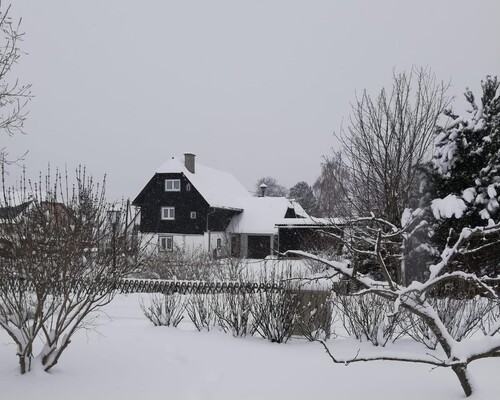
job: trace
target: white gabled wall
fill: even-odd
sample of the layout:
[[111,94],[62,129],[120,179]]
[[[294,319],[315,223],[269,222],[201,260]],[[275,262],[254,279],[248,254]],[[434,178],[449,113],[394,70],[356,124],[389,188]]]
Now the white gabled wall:
[[224,251],[229,251],[229,236],[224,232],[214,232],[206,233],[206,232],[202,235],[194,235],[172,234],[167,233],[155,234],[144,234],[143,237],[147,244],[150,251],[158,251],[159,247],[158,245],[160,236],[169,236],[173,237],[174,248],[185,249],[187,251],[202,250],[207,252],[210,250],[211,254],[217,247],[217,240],[221,238],[222,250],[222,254],[218,253],[217,256],[226,255]]
[[[210,252],[213,256],[217,245],[218,238],[221,240],[221,250],[216,252],[215,256],[222,257],[229,256],[230,254],[231,236],[225,232],[206,232],[202,235],[193,235],[171,234],[166,233],[158,234],[144,234],[143,237],[147,242],[149,251],[157,252],[159,248],[158,245],[160,236],[169,236],[173,237],[174,248],[184,249],[188,251],[202,250],[206,252]],[[240,257],[246,258],[248,254],[248,234],[241,234],[240,241]],[[274,244],[273,235],[256,235],[269,237],[270,253],[274,254]]]

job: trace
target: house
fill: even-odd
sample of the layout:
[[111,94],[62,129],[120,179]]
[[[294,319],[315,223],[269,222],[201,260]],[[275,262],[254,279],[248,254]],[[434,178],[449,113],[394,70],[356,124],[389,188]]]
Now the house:
[[0,257],[11,258],[15,251],[15,244],[12,240],[12,223],[19,220],[21,215],[30,207],[32,200],[21,201],[16,198],[17,201],[13,201],[9,199],[11,201],[0,200]]
[[[48,199],[45,193],[28,193],[24,192],[10,191],[4,195],[2,200],[0,200],[0,257],[7,258],[12,258],[16,252],[20,251],[26,244],[32,242],[37,237],[43,237],[42,241],[48,243],[47,238],[44,234],[43,228],[41,231],[34,228],[53,226],[61,223],[71,217],[71,212],[63,203]],[[38,200],[45,196],[47,200]]]
[[159,251],[171,251],[178,247],[202,248],[217,256],[228,256],[254,258],[263,258],[278,251],[278,230],[276,223],[284,219],[304,218],[308,216],[299,204],[282,197],[254,197],[231,174],[213,169],[197,163],[195,154],[185,152],[183,160],[174,156],[157,169],[150,180],[134,200],[132,204],[140,209],[140,230],[143,234],[151,235],[153,242],[157,243]]

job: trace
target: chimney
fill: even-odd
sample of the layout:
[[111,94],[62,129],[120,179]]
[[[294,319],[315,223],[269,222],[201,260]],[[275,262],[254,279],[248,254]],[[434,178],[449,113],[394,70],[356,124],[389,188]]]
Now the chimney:
[[265,197],[265,191],[266,193],[267,185],[264,183],[263,183],[260,185],[261,195],[260,197]]
[[188,171],[194,174],[195,172],[195,154],[191,153],[184,153],[185,159],[185,166]]

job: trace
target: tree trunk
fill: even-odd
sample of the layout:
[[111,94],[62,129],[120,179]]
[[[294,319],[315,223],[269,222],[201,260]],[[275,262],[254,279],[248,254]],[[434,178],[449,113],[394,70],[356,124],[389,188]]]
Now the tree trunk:
[[461,365],[452,366],[452,369],[455,373],[460,382],[466,396],[469,397],[472,393],[472,387],[470,383],[468,375],[467,366],[466,364],[459,364]]
[[[436,337],[441,346],[448,357],[448,358],[452,357],[451,345],[442,334],[433,318],[426,315],[421,315],[421,316]],[[463,364],[453,365],[451,368],[458,378],[466,396],[469,397],[472,393],[472,387],[470,383],[467,368],[467,364]]]
[[31,369],[32,354],[31,345],[29,345],[27,349],[23,349],[23,348],[19,346],[17,355],[19,360],[20,373],[23,374],[30,371]]
[[21,374],[25,374],[27,372],[26,369],[26,361],[25,356],[21,355],[19,355],[19,360],[20,372]]

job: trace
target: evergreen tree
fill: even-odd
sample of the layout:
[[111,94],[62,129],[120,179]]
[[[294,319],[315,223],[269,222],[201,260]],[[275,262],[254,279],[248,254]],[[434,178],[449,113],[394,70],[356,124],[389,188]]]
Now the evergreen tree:
[[303,181],[299,182],[291,188],[289,194],[289,198],[293,199],[299,202],[299,203],[303,208],[309,215],[314,215],[316,210],[316,200],[312,189],[310,185]]
[[[496,77],[488,77],[482,83],[483,94],[479,107],[476,103],[473,93],[468,89],[464,96],[471,107],[466,116],[459,116],[448,110],[445,114],[451,119],[451,123],[444,127],[438,127],[436,134],[435,155],[425,169],[425,193],[422,201],[423,211],[433,227],[432,239],[437,249],[442,249],[448,240],[455,240],[463,227],[489,226],[500,221],[499,203],[500,197],[500,100],[499,83]],[[467,270],[473,270],[482,274],[490,274],[498,269],[500,252],[500,247],[497,240],[493,240],[472,253],[464,252],[462,257],[457,261],[457,267]]]

